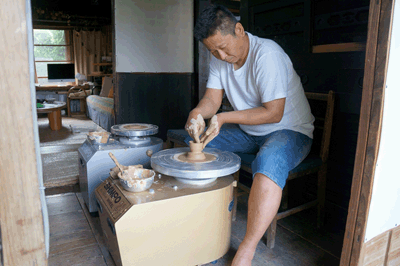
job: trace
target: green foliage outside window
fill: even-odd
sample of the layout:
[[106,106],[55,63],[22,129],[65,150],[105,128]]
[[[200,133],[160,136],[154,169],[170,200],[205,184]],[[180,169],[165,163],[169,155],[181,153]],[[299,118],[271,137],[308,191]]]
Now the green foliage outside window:
[[[34,45],[66,45],[66,41],[65,34],[64,30],[34,30]],[[48,60],[52,61],[57,60],[57,61],[66,60],[66,51],[65,46],[35,46],[34,51],[35,56],[35,60]]]

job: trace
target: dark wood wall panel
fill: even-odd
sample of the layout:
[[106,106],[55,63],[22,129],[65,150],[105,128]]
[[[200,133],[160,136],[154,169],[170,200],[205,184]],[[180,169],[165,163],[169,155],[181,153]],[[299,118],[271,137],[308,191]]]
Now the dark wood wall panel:
[[296,70],[302,80],[305,91],[310,92],[329,92],[330,89],[336,92],[336,101],[335,108],[337,112],[352,114],[360,114],[361,100],[360,96],[362,92],[362,83],[364,71],[361,69],[338,69],[333,72],[326,71],[322,69],[317,69],[315,70],[310,69],[306,70]]
[[356,43],[361,47],[366,43],[369,8],[369,1],[365,0],[289,0],[285,1],[257,0],[241,0],[241,21],[247,31],[257,36],[274,40],[283,48],[292,60],[295,69],[301,78],[305,91],[310,92],[327,92],[332,89],[336,94],[335,111],[329,158],[330,163],[327,184],[327,200],[344,207],[348,207],[349,202],[358,132],[364,72],[365,54],[364,50],[341,52],[333,52],[313,53],[313,47],[321,47],[320,45],[347,43]]
[[361,52],[352,52],[330,53],[317,53],[319,54],[311,53],[287,53],[290,57],[294,67],[296,70],[301,69],[323,69],[327,70],[332,69],[364,69],[365,56],[365,52],[363,51]]
[[193,103],[196,99],[193,96],[193,73],[117,73],[117,81],[115,98],[116,102],[116,124],[137,123],[147,123],[157,125],[159,128],[159,137],[166,141],[167,130],[170,129],[184,128],[189,112],[193,107]]

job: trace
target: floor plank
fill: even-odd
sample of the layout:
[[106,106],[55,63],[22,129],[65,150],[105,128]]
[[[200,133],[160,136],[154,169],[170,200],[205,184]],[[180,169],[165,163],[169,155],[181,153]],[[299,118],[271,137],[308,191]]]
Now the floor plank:
[[46,197],[49,215],[50,235],[50,249],[48,263],[49,266],[62,265],[106,265],[99,246],[90,227],[75,193],[62,194],[64,195],[50,196]]
[[89,246],[84,246],[79,249],[70,250],[62,254],[54,255],[50,255],[48,261],[48,266],[76,266],[80,265],[85,266],[107,266],[102,255],[100,250],[97,245],[93,245]]
[[87,220],[82,211],[74,211],[76,212],[71,212],[54,215],[49,216],[50,231],[52,237],[78,233],[86,230],[86,231],[91,229],[88,225]]
[[77,184],[64,186],[58,186],[50,188],[46,188],[45,191],[45,195],[48,196],[62,194],[74,192],[74,193],[82,191],[81,190],[78,182]]
[[83,212],[77,199],[75,193],[69,193],[67,194],[66,194],[51,196],[46,197],[46,201],[48,209],[49,219],[53,215],[75,212],[81,212],[83,216]]
[[[50,254],[54,255],[62,254],[75,249],[80,249],[87,246],[94,245],[98,246],[92,232],[88,226],[87,230],[82,231],[69,234],[57,235],[51,235],[51,239]],[[65,223],[73,223],[73,221],[68,221]]]
[[67,152],[52,154],[42,154],[43,179],[44,185],[46,188],[71,185],[75,184],[79,182],[79,160],[78,151],[71,151]]
[[40,148],[41,154],[50,154],[61,153],[66,152],[77,151],[82,144],[78,143],[80,144],[62,145],[54,145],[44,146]]
[[89,225],[98,244],[102,254],[108,266],[115,266],[115,264],[106,246],[105,237],[101,228],[100,219],[96,217],[91,216],[81,194],[82,193],[77,193],[77,197]]

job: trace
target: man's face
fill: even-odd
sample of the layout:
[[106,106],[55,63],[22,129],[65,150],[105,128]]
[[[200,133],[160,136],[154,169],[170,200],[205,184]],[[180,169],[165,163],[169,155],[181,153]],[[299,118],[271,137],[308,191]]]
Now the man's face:
[[218,31],[214,35],[207,38],[203,40],[203,43],[207,48],[217,59],[225,61],[232,64],[238,64],[238,62],[242,61],[246,51],[243,40],[240,36],[234,36],[230,34],[224,36]]

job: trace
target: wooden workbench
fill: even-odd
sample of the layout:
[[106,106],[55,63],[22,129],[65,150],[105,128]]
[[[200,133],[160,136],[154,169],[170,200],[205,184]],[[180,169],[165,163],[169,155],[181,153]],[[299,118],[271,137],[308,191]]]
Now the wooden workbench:
[[64,86],[34,86],[36,87],[36,91],[55,91],[53,92],[67,91],[72,87],[75,85],[66,85]]

